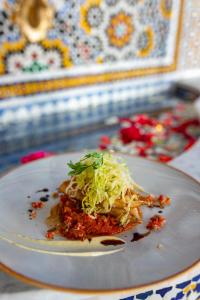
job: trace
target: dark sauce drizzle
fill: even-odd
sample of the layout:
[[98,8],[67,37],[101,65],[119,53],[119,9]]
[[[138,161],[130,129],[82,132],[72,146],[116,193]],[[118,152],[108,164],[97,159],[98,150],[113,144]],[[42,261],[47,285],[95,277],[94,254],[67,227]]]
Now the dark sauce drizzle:
[[29,215],[29,220],[33,220],[32,219],[31,213],[33,212],[33,209],[28,209]]
[[47,196],[46,197],[42,197],[41,196],[40,201],[45,202],[47,202],[49,200]]
[[123,244],[124,244],[126,243],[121,240],[109,239],[111,240],[107,239],[109,240],[105,240],[101,241],[101,244],[105,245],[103,246],[107,246],[111,245],[115,246]]
[[149,235],[150,233],[150,231],[146,231],[148,232],[142,234],[137,232],[133,233],[133,237],[131,241],[132,242],[138,241],[139,240]]
[[43,192],[48,192],[50,190],[47,188],[43,188],[43,189],[36,191],[36,193]]

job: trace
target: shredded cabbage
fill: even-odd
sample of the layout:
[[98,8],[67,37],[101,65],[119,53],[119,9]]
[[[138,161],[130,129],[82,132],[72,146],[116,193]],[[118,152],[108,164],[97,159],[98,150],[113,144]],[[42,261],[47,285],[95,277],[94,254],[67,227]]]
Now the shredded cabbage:
[[[73,163],[68,164],[76,175],[72,176],[70,183],[66,190],[66,194],[70,189],[73,193],[74,197],[78,191],[82,193],[82,208],[85,213],[95,216],[96,213],[109,213],[117,199],[122,199],[124,203],[124,208],[126,209],[126,213],[121,217],[121,224],[126,224],[132,201],[137,200],[135,196],[129,197],[126,196],[127,190],[129,189],[137,191],[141,189],[132,179],[127,168],[126,164],[114,156],[107,152],[103,153],[94,152],[85,156],[77,163],[73,165]],[[76,172],[76,165],[80,171]],[[97,163],[99,159],[101,159],[101,163]]]

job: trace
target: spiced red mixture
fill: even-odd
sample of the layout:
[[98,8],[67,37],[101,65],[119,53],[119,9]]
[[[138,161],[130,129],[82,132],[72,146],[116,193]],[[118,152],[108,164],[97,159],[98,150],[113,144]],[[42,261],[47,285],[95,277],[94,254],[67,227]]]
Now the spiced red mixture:
[[[78,203],[66,195],[60,195],[60,202],[57,206],[52,209],[59,212],[59,223],[54,227],[48,231],[46,237],[52,239],[55,234],[59,233],[63,236],[69,239],[74,240],[81,240],[88,239],[95,236],[112,235],[120,233],[134,227],[139,222],[130,222],[124,226],[120,226],[119,221],[114,217],[110,215],[96,214],[95,218],[84,213],[81,208],[77,205]],[[55,212],[53,211],[50,213],[52,214]]]
[[164,216],[157,215],[153,216],[152,218],[150,218],[149,222],[146,227],[147,229],[156,231],[159,230],[165,225],[166,221],[166,220]]

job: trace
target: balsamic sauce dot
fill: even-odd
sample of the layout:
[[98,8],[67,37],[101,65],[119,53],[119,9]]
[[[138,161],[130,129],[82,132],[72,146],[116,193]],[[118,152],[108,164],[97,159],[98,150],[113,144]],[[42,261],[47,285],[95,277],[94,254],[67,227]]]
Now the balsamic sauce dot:
[[48,201],[48,197],[42,197],[41,196],[40,201],[45,202],[46,202]]

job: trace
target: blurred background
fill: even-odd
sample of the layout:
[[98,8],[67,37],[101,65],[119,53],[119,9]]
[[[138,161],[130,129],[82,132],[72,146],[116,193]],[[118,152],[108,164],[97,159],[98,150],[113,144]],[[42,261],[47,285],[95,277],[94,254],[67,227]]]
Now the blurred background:
[[108,149],[126,152],[158,160],[162,162],[168,162],[191,147],[196,141],[200,133],[199,123],[194,103],[199,98],[200,84],[200,0],[48,0],[0,0],[0,171],[4,171],[16,165],[62,152],[93,148]]

